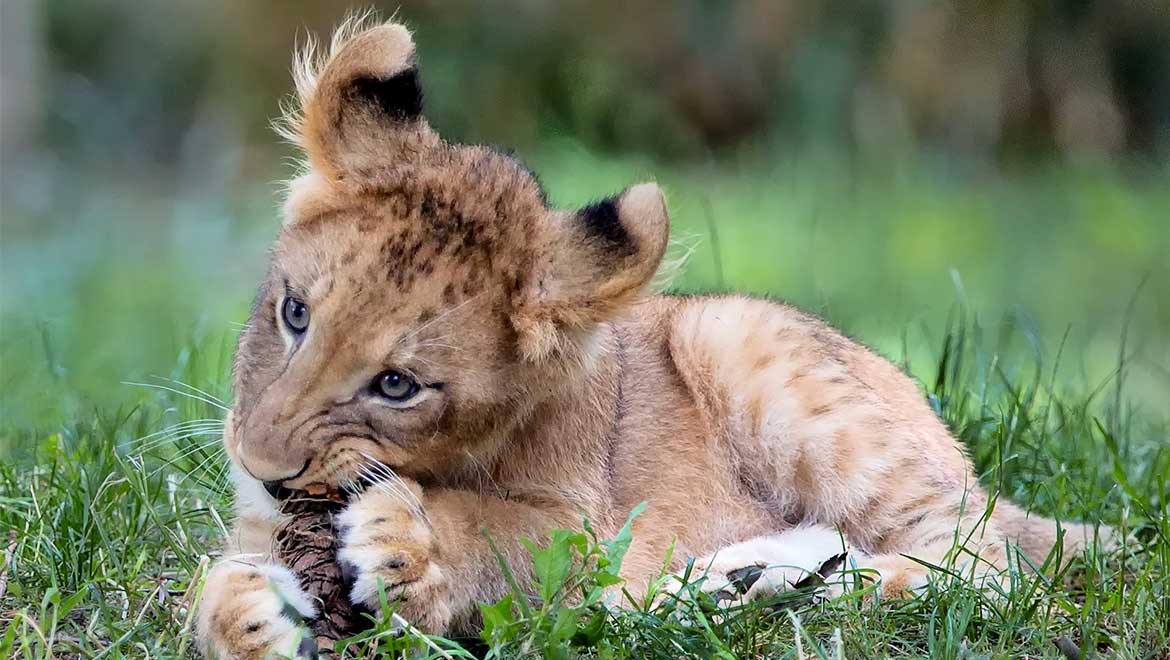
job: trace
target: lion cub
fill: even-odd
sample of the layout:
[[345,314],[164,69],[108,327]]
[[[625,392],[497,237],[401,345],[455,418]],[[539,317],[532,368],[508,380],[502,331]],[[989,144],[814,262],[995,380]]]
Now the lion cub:
[[[923,585],[926,569],[909,557],[940,563],[959,539],[991,569],[1002,567],[1008,539],[1041,559],[1057,540],[1057,526],[1001,501],[983,522],[988,498],[961,447],[927,405],[915,384],[890,363],[814,318],[791,307],[741,296],[695,297],[651,296],[644,292],[667,246],[669,220],[663,196],[656,184],[642,184],[578,210],[551,209],[537,180],[521,164],[493,148],[445,143],[424,120],[415,49],[405,27],[389,24],[343,29],[321,62],[309,53],[296,69],[299,109],[287,128],[308,158],[308,172],[292,183],[269,269],[239,344],[235,373],[236,402],[223,437],[236,477],[238,519],[224,559],[208,575],[197,629],[205,654],[222,659],[316,653],[300,622],[317,608],[271,553],[278,498],[293,490],[322,485],[355,492],[342,516],[342,562],[353,576],[353,602],[376,606],[379,580],[409,622],[431,633],[460,633],[477,626],[477,604],[500,598],[508,589],[483,532],[488,531],[522,580],[531,570],[519,537],[544,538],[553,527],[576,526],[583,514],[604,532],[614,532],[634,506],[646,500],[623,571],[633,592],[644,590],[674,542],[677,571],[690,556],[709,576],[704,587],[749,599],[780,589],[849,548],[853,565],[870,571],[886,595]],[[750,586],[732,580],[741,568],[761,568]],[[1068,524],[1069,549],[1085,530]]]

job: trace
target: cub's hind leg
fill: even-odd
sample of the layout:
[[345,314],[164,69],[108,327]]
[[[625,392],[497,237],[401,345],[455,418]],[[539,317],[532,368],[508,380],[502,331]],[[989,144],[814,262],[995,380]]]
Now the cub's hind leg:
[[709,594],[719,603],[726,606],[737,605],[768,597],[797,586],[815,574],[824,578],[836,573],[843,564],[847,553],[846,544],[841,534],[835,530],[824,526],[804,526],[771,535],[757,537],[724,547],[709,555],[695,559],[689,575],[684,571],[675,575],[673,581],[666,584],[668,590],[677,591],[685,581],[699,581],[699,589]]
[[821,595],[835,598],[856,586],[876,583],[876,595],[896,597],[908,596],[926,585],[929,570],[916,559],[940,566],[958,548],[964,548],[952,564],[959,574],[978,582],[997,577],[1003,558],[1001,548],[971,539],[955,540],[955,525],[943,524],[948,529],[935,541],[906,541],[907,554],[892,552],[874,555],[848,547],[848,541],[839,531],[820,525],[802,526],[772,535],[758,537],[730,545],[695,560],[690,574],[681,571],[667,587],[676,592],[685,581],[699,582],[699,589],[709,594],[723,607],[736,606],[804,586],[823,588]]
[[962,448],[930,408],[914,382],[887,361],[810,316],[789,307],[744,297],[688,301],[675,317],[670,352],[735,472],[724,477],[731,483],[746,483],[784,518],[841,530],[857,552],[857,564],[871,568],[884,582],[883,593],[903,592],[924,584],[929,569],[902,556],[906,554],[931,564],[942,564],[958,539],[987,567],[1002,565],[1002,540],[995,524],[981,521],[987,502]]

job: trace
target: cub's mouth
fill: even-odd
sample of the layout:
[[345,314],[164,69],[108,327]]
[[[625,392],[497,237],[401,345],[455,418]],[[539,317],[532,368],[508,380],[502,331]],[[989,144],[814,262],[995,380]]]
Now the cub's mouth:
[[367,477],[362,477],[356,480],[348,482],[344,488],[338,486],[321,483],[313,483],[297,488],[286,487],[282,482],[263,482],[264,488],[270,495],[280,503],[295,498],[304,498],[324,500],[328,500],[338,503],[346,503],[374,485],[374,480]]
[[285,502],[291,499],[303,499],[324,500],[342,504],[347,503],[371,488],[394,488],[401,479],[393,470],[384,464],[378,463],[376,468],[364,468],[358,474],[339,483],[330,483],[323,481],[313,481],[303,485],[293,486],[285,485],[295,482],[309,470],[310,458],[296,475],[282,480],[262,482],[263,487],[269,495],[279,502]]
[[255,479],[272,498],[279,502],[283,502],[294,496],[307,497],[344,503],[349,501],[372,486],[394,490],[410,490],[398,470],[397,456],[389,455],[375,447],[360,446],[347,436],[332,440],[330,445],[311,454],[296,468],[285,468],[285,475],[275,479],[266,480],[256,476],[243,456],[232,456],[246,474]]
[[[264,488],[272,497],[278,501],[282,501],[287,499],[297,492],[297,489],[288,488],[284,485],[286,482],[293,481],[302,476],[309,468],[312,458],[305,460],[304,464],[300,470],[294,475],[280,480],[266,481],[262,482]],[[318,495],[324,494],[328,489],[322,486],[322,490]]]

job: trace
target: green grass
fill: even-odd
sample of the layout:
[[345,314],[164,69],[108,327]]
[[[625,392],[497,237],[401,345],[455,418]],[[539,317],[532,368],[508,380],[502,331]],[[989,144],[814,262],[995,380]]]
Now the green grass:
[[[920,599],[874,605],[855,599],[815,605],[798,593],[717,622],[698,609],[681,618],[668,607],[616,610],[598,602],[596,588],[610,581],[615,544],[587,536],[560,536],[540,601],[518,598],[491,609],[485,641],[433,642],[452,653],[565,657],[1065,657],[1054,639],[1088,657],[1165,658],[1170,647],[1170,388],[1170,222],[1166,169],[1127,175],[1095,170],[1037,171],[1005,178],[944,176],[926,163],[894,163],[877,171],[815,153],[770,163],[663,171],[648,162],[600,158],[561,147],[533,160],[557,202],[576,204],[655,173],[667,189],[680,246],[691,257],[673,284],[682,289],[735,289],[785,297],[821,314],[905,366],[973,455],[983,484],[1046,515],[1105,522],[1130,532],[1136,541],[1120,552],[1080,557],[1055,577],[1017,572],[1010,595],[977,593],[943,572]],[[0,658],[192,656],[190,605],[232,513],[218,443],[220,401],[227,401],[234,324],[243,320],[274,224],[270,186],[218,198],[197,187],[152,193],[97,187],[41,217],[5,217],[0,279],[0,541],[7,589],[0,601]],[[434,649],[415,636],[395,638],[376,627],[382,653],[434,658]]]

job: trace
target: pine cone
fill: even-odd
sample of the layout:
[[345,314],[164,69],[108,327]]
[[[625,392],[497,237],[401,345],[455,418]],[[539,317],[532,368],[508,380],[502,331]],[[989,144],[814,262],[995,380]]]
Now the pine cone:
[[354,607],[348,599],[349,584],[337,562],[338,539],[332,520],[344,505],[335,498],[297,493],[282,502],[281,512],[290,519],[278,529],[275,537],[276,553],[281,562],[297,576],[303,589],[317,601],[320,614],[310,625],[320,649],[332,649],[334,642],[358,632],[366,620]]

